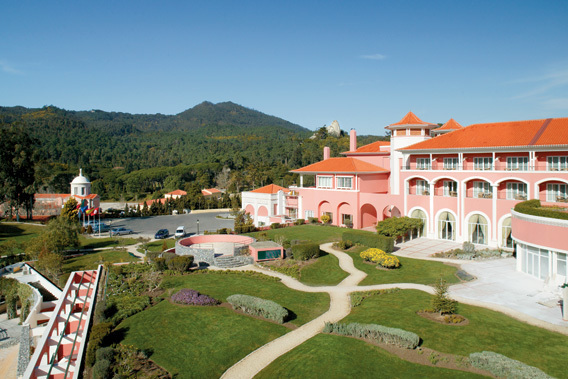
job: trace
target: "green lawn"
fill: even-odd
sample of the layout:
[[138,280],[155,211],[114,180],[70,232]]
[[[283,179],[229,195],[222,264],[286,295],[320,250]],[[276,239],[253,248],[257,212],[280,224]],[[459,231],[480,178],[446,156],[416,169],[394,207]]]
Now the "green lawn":
[[361,305],[352,309],[351,313],[342,322],[374,323],[399,328],[417,333],[423,339],[423,346],[443,352],[468,356],[471,352],[493,351],[542,369],[548,374],[559,378],[567,376],[566,365],[568,354],[568,337],[520,322],[500,313],[483,308],[460,304],[458,312],[469,320],[469,324],[464,326],[443,325],[424,318],[416,314],[418,310],[430,307],[432,296],[417,290],[403,290],[395,293],[376,296],[365,299]]
[[300,272],[300,281],[305,284],[314,286],[329,285],[335,285],[339,283],[349,275],[340,268],[338,259],[332,254],[325,253],[313,263],[302,268]]
[[[165,369],[176,378],[218,378],[227,369],[254,350],[289,331],[283,326],[238,314],[224,307],[209,307],[183,306],[171,304],[167,299],[155,306],[131,317],[119,324],[118,329],[126,334],[122,343],[133,345],[140,349],[148,349],[151,353],[150,358]],[[208,275],[198,275],[204,279]],[[217,275],[216,279],[223,279]]]
[[24,243],[37,236],[45,227],[40,225],[34,224],[26,224],[24,223],[16,224],[1,222],[0,225],[0,244],[2,244],[9,240],[13,240],[17,243]]
[[286,354],[280,357],[258,374],[255,378],[336,378],[467,378],[481,378],[482,376],[460,371],[426,366],[409,362],[401,359],[376,346],[357,339],[333,335],[319,334]]
[[342,233],[348,229],[332,226],[316,225],[304,224],[306,225],[295,226],[246,234],[256,238],[259,238],[260,233],[266,233],[269,239],[273,240],[279,236],[284,236],[285,239],[289,241],[296,240],[305,240],[315,242],[319,244],[341,240]]
[[353,259],[355,267],[368,275],[359,285],[385,284],[394,283],[413,283],[431,285],[442,276],[449,284],[461,282],[455,274],[458,268],[440,262],[420,260],[402,257],[397,257],[401,263],[401,267],[397,269],[387,270],[383,270],[377,269],[375,264],[365,263],[359,253],[367,248],[360,247],[352,251],[347,252]]
[[80,248],[85,249],[93,249],[109,247],[113,247],[133,245],[141,241],[137,238],[127,237],[115,237],[97,238],[79,235],[79,240]]
[[136,262],[140,260],[125,251],[106,250],[104,251],[87,254],[78,257],[65,259],[63,266],[63,271],[67,273],[74,271],[79,271],[92,269],[96,269],[103,261],[115,263],[122,262]]
[[168,238],[170,239],[157,240],[152,242],[149,242],[143,245],[137,250],[143,253],[145,249],[146,249],[151,252],[161,252],[164,241],[165,241],[168,249],[174,247],[175,245],[176,240],[172,238]]
[[245,294],[275,301],[296,315],[290,322],[297,325],[301,325],[315,318],[329,309],[329,295],[324,293],[311,293],[301,292],[290,289],[280,282],[250,276],[240,273],[225,274],[221,273],[209,273],[207,274],[195,274],[171,277],[165,277],[162,284],[163,288],[172,288],[176,291],[183,288],[191,288],[225,302],[227,297],[233,294]]

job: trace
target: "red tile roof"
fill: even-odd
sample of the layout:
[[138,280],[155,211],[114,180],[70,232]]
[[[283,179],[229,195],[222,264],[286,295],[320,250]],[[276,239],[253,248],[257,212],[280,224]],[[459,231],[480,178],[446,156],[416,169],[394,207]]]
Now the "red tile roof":
[[168,199],[162,198],[158,199],[146,200],[146,201],[142,203],[140,203],[140,206],[143,206],[145,202],[149,207],[150,206],[154,203],[158,202],[162,204],[165,204]]
[[180,190],[178,189],[166,194],[167,195],[168,195],[177,196],[175,195],[183,196],[187,195],[187,192],[182,190]]
[[449,131],[458,130],[463,128],[463,126],[461,125],[452,118],[442,126],[439,128],[433,130],[432,132],[435,133],[441,131]]
[[76,197],[80,199],[94,199],[98,197],[98,195],[96,194],[90,194],[86,196],[73,195],[75,196],[73,197]]
[[71,196],[71,194],[51,194],[37,193],[33,196],[36,198],[46,199],[55,198],[66,198]]
[[335,158],[330,158],[295,170],[291,170],[291,172],[302,173],[369,173],[388,172],[390,171],[383,168],[352,157],[337,157]]
[[381,151],[381,147],[388,146],[390,146],[390,142],[386,141],[378,141],[362,146],[358,148],[354,151],[349,151],[341,153],[344,154],[351,154],[372,153],[385,153],[388,151],[382,150]]
[[215,188],[211,188],[209,189],[204,189],[201,191],[203,195],[210,195],[216,193],[221,193],[221,191]]
[[476,124],[406,147],[400,150],[430,150],[505,147],[517,147],[563,145],[568,145],[568,118],[558,118],[554,119],[547,119],[480,124]]
[[410,111],[402,118],[399,122],[391,124],[388,126],[409,125],[433,125],[433,124],[426,122],[423,121],[417,117],[414,113]]
[[257,193],[261,193],[274,194],[281,190],[282,190],[286,191],[287,189],[283,187],[274,184],[270,184],[270,185],[265,186],[254,190],[250,192]]

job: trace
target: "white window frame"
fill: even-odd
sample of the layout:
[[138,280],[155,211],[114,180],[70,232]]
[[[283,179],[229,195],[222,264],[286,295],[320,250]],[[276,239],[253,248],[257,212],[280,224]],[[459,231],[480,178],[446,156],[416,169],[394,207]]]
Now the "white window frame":
[[565,201],[568,199],[568,185],[561,183],[548,183],[547,186],[547,202],[561,202],[563,197]]
[[307,219],[315,217],[314,214],[315,214],[313,210],[305,210],[305,216],[305,220],[309,220]]
[[547,159],[547,167],[548,171],[567,171],[568,169],[568,156],[549,156]]
[[417,170],[429,170],[431,169],[431,165],[430,158],[417,158],[416,165]]
[[[450,181],[445,181],[443,182],[444,196],[448,197],[456,197],[457,195],[457,182],[452,180],[448,180]],[[454,196],[452,194],[453,191],[456,195]]]
[[[352,187],[353,181],[353,177],[349,176],[337,176],[336,179],[336,188],[339,189],[346,189],[350,190],[354,187]],[[349,185],[345,185],[345,182],[349,182]]]
[[473,184],[473,197],[480,197],[479,194],[492,194],[491,187],[490,183],[483,181],[474,181]]
[[[564,253],[556,252],[556,274],[565,277],[563,278],[568,278],[568,255]],[[564,266],[562,271],[561,269],[562,269],[562,265]]]
[[[329,189],[333,188],[333,176],[319,176],[317,177],[317,181],[318,185],[317,188],[322,188]],[[326,182],[328,181],[329,181],[329,185],[322,185],[321,181],[323,180],[321,179],[325,179]]]
[[511,200],[526,200],[527,196],[527,187],[526,183],[518,182],[508,182],[506,185],[506,199]]
[[[353,225],[353,215],[351,214],[341,214],[342,223],[343,225],[347,225],[346,220],[347,219],[349,220],[349,224]],[[350,217],[345,217],[348,216]]]
[[529,158],[527,157],[520,156],[516,156],[514,157],[507,157],[507,170],[524,171],[528,171],[529,167]]
[[474,170],[484,170],[482,171],[492,170],[493,162],[493,158],[491,157],[474,157]]
[[458,169],[459,159],[457,158],[444,158],[443,161],[443,166],[444,170],[456,170]]
[[416,195],[426,195],[426,191],[429,196],[429,185],[427,181],[425,180],[417,179],[416,182]]

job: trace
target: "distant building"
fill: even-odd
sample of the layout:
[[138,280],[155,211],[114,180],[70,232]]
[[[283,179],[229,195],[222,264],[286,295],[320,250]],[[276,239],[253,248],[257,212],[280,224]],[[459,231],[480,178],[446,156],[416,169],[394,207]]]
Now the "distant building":
[[182,196],[188,195],[187,194],[187,192],[182,190],[178,190],[180,189],[176,190],[175,190],[164,195],[165,199],[171,198],[172,199],[176,199]]
[[223,192],[215,188],[208,188],[210,189],[205,189],[201,190],[202,195],[205,197],[212,197],[219,198],[222,196]]

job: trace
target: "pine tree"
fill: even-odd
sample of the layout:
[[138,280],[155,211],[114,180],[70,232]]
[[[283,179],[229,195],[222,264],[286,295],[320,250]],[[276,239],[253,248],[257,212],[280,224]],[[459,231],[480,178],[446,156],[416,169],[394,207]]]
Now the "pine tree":
[[450,298],[448,294],[448,289],[449,287],[446,281],[440,276],[440,280],[436,282],[435,287],[435,294],[432,300],[432,307],[435,312],[440,312],[440,314],[453,314],[457,312],[458,302]]

